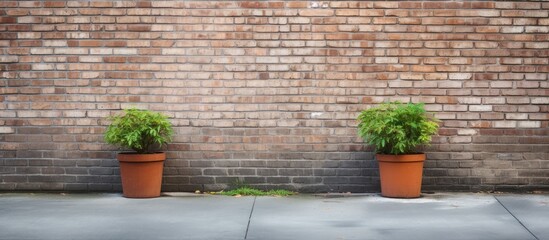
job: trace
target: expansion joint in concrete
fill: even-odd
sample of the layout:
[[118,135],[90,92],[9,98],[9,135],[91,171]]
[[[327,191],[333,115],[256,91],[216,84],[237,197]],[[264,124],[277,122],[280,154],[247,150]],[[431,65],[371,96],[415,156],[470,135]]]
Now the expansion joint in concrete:
[[537,240],[540,240],[534,233],[523,224],[521,220],[516,217],[499,199],[495,196],[493,196],[496,200],[511,216],[525,229]]
[[245,235],[244,239],[247,239],[249,229],[251,221],[252,216],[254,209],[257,197],[254,197],[254,199],[250,213],[247,226]]

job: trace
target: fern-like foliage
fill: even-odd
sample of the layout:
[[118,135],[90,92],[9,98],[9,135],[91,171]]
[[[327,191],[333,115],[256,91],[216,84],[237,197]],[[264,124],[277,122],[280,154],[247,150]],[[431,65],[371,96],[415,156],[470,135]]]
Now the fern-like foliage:
[[172,126],[165,115],[147,110],[131,109],[126,109],[123,115],[119,115],[111,116],[109,119],[111,123],[106,130],[104,138],[107,143],[131,149],[141,154],[146,153],[153,153],[164,145],[170,142],[173,134]]
[[417,146],[430,144],[431,136],[438,131],[438,120],[426,113],[423,103],[414,104],[412,103],[405,104],[398,102],[391,102],[381,104],[375,107],[362,111],[357,120],[359,121],[358,130],[358,135],[364,139],[366,143],[375,146],[376,152],[384,154],[407,154],[414,153]]

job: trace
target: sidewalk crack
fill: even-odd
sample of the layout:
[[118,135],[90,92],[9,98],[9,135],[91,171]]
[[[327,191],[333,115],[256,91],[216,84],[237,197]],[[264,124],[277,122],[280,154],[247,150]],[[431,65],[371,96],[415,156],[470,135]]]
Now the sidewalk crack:
[[247,239],[249,229],[251,221],[252,215],[254,210],[257,197],[258,196],[254,196],[254,200],[253,203],[249,217],[247,226],[245,235],[244,239]]
[[511,216],[525,229],[537,240],[540,240],[536,235],[521,222],[506,206],[495,196],[493,196],[496,200]]

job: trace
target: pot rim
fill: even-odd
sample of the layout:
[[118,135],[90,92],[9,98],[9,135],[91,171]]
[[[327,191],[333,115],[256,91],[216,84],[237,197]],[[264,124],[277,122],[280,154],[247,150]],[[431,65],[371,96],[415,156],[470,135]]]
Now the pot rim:
[[155,162],[164,161],[166,158],[166,153],[164,152],[151,153],[141,154],[133,152],[122,152],[117,154],[117,160],[120,162]]
[[409,162],[424,162],[426,158],[425,153],[415,153],[413,154],[401,154],[397,155],[391,154],[376,154],[376,157],[377,161],[382,162],[404,163]]
[[120,154],[135,155],[146,155],[159,154],[163,154],[166,152],[159,152],[149,153],[145,153],[129,152],[120,152],[116,154]]

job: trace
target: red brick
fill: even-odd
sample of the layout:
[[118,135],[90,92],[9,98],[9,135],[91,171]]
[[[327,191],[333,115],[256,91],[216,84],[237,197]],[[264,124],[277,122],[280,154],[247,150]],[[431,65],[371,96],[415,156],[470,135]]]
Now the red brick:
[[149,25],[135,25],[131,24],[133,25],[128,25],[127,28],[128,31],[139,32],[144,32],[151,31],[151,28],[153,28]]
[[16,23],[16,18],[14,17],[0,17],[0,23]]
[[245,8],[266,8],[268,7],[268,3],[264,2],[254,1],[245,1],[241,3],[240,2],[240,7]]
[[90,2],[90,6],[92,7],[96,7],[103,8],[112,7],[113,5],[113,3],[112,2],[108,2],[94,1],[95,2]]
[[125,57],[103,57],[103,61],[106,63],[121,63],[126,62],[127,58]]
[[65,2],[61,1],[46,1],[48,2],[44,2],[44,7],[51,8],[60,8],[65,7]]

